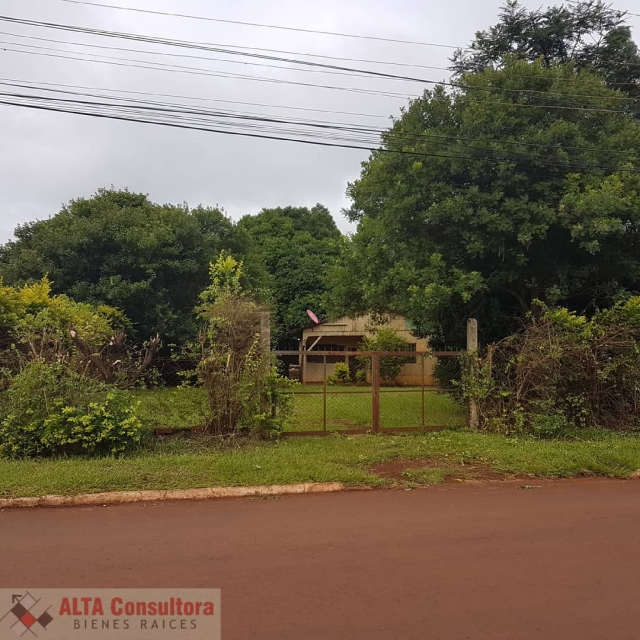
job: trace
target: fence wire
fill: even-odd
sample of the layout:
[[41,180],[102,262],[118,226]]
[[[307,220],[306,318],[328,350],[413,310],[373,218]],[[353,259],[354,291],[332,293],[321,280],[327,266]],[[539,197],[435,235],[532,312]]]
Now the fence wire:
[[294,388],[294,412],[285,431],[292,435],[340,432],[355,433],[418,429],[431,430],[465,425],[466,411],[461,399],[460,390],[462,353],[458,352],[362,352],[354,350],[350,351],[274,351],[279,373],[297,382]]

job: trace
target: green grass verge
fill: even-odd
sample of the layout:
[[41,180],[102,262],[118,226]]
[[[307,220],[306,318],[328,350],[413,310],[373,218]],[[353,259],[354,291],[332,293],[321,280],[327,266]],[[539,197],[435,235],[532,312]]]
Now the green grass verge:
[[[62,459],[27,461],[0,460],[0,496],[9,497],[125,490],[183,488],[236,485],[257,485],[321,481],[339,481],[349,485],[381,486],[388,482],[368,471],[371,465],[393,459],[436,460],[444,466],[465,463],[484,464],[498,472],[551,477],[567,477],[579,475],[595,475],[623,477],[640,468],[640,438],[614,434],[593,434],[590,440],[562,441],[545,441],[512,438],[466,431],[445,431],[426,435],[342,436],[286,439],[274,442],[251,442],[233,445],[183,439],[170,440],[154,444],[149,450],[120,459]],[[438,472],[422,470],[434,482]]]

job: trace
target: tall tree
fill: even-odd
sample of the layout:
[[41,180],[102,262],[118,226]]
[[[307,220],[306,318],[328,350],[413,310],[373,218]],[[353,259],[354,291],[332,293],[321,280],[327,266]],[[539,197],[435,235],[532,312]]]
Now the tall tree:
[[457,51],[452,61],[452,70],[459,76],[464,73],[479,71],[488,68],[500,68],[511,55],[530,62],[541,60],[546,67],[558,64],[571,64],[575,70],[592,69],[602,74],[610,88],[621,90],[635,98],[640,97],[640,54],[626,23],[626,12],[618,10],[600,0],[582,0],[572,4],[529,10],[519,4],[518,0],[508,0],[501,11],[499,22],[488,30],[477,32],[474,40],[468,48]]
[[[92,198],[74,200],[49,219],[24,224],[16,229],[15,238],[0,249],[0,274],[6,284],[14,285],[36,281],[46,275],[53,281],[53,293],[66,293],[77,301],[102,302],[122,309],[130,319],[138,336],[143,337],[158,333],[167,341],[182,339],[193,330],[193,309],[208,279],[209,264],[223,248],[245,258],[250,239],[217,209],[153,204],[144,194],[102,189]],[[257,273],[248,260],[249,277],[257,277]]]
[[[582,311],[608,305],[631,292],[640,293],[640,169],[637,153],[640,143],[640,122],[615,106],[620,93],[608,89],[599,75],[586,71],[577,74],[571,65],[548,66],[541,61],[531,63],[511,58],[498,70],[490,68],[463,76],[466,89],[450,94],[440,87],[413,101],[382,139],[384,151],[374,152],[364,165],[360,178],[347,189],[353,203],[347,215],[360,226],[332,277],[335,312],[402,312],[437,344],[463,344],[466,317],[478,316],[484,339],[491,340],[509,333],[537,299]],[[589,96],[580,108],[572,101],[575,95]]]
[[249,233],[270,277],[269,286],[275,309],[273,328],[273,339],[282,347],[292,347],[292,332],[304,326],[307,321],[306,309],[310,308],[319,314],[325,313],[325,276],[328,268],[334,264],[341,248],[341,235],[329,211],[319,204],[310,209],[303,207],[288,207],[262,210],[257,216],[245,216],[237,225]]

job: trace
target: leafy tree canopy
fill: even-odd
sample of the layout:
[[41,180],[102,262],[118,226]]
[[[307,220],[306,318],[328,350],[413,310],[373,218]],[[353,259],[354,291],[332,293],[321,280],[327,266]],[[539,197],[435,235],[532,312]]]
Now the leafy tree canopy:
[[[77,301],[108,304],[122,309],[131,321],[138,336],[144,338],[159,332],[168,341],[182,339],[193,330],[193,310],[200,292],[207,283],[209,264],[223,248],[243,257],[248,250],[249,238],[217,209],[153,204],[146,195],[110,189],[99,191],[93,198],[73,200],[53,217],[19,226],[15,233],[16,239],[0,248],[0,274],[8,285],[36,282],[47,274],[53,283],[53,293],[66,293]],[[244,269],[249,281],[257,279],[261,271],[248,262]]]
[[570,64],[576,71],[587,68],[599,71],[604,77],[611,88],[619,89],[635,97],[640,97],[638,86],[640,79],[640,54],[627,25],[624,11],[617,10],[600,0],[585,0],[572,4],[529,10],[521,5],[517,0],[508,0],[502,9],[498,24],[485,31],[479,31],[469,48],[458,50],[454,56],[452,69],[459,75],[469,72],[480,71],[489,67],[500,68],[504,63],[505,57],[512,56],[531,62],[539,60],[547,67],[556,64]]
[[[360,179],[348,187],[352,205],[346,214],[360,225],[340,264],[331,275],[334,312],[389,312],[407,315],[423,334],[432,335],[435,344],[463,345],[466,318],[478,317],[485,341],[509,334],[536,299],[581,311],[607,306],[631,293],[640,292],[640,177],[637,154],[640,142],[640,122],[613,106],[618,93],[607,88],[601,76],[587,71],[577,74],[571,65],[548,66],[542,61],[531,62],[510,58],[500,70],[490,68],[463,76],[465,89],[450,94],[440,87],[413,101],[382,139],[385,151],[374,152],[364,164]],[[574,94],[588,95],[589,109],[571,107]],[[549,106],[549,93],[557,96],[556,107]]]
[[270,277],[269,286],[275,309],[272,333],[274,340],[284,347],[289,345],[291,332],[304,326],[307,322],[306,309],[310,308],[320,315],[326,312],[324,297],[326,292],[324,279],[328,268],[334,264],[340,251],[342,238],[329,211],[319,204],[312,208],[292,207],[265,209],[256,216],[246,216],[239,223],[239,227],[247,231],[251,237]]

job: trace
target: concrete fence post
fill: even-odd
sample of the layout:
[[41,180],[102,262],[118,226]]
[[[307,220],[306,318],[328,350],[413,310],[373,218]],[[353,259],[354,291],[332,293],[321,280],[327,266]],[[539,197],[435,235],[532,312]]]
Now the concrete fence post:
[[[478,324],[476,319],[470,318],[467,322],[467,348],[468,362],[470,369],[469,373],[473,380],[478,374],[477,362],[478,340]],[[468,426],[473,429],[479,428],[479,410],[477,398],[472,395],[469,399],[468,404]]]
[[266,356],[270,354],[271,346],[270,339],[271,341],[271,331],[270,312],[260,312],[260,335],[261,347],[264,355]]
[[[260,312],[260,345],[263,361],[264,373],[268,374],[271,367],[271,331],[270,312]],[[262,409],[264,413],[270,413],[272,417],[275,417],[276,408],[274,403],[271,406],[265,389],[263,388],[261,392],[262,399],[261,400]]]

